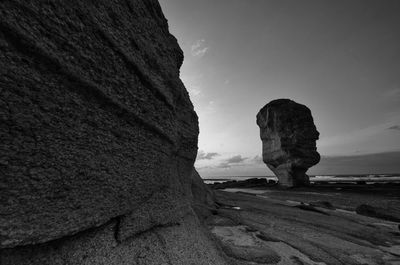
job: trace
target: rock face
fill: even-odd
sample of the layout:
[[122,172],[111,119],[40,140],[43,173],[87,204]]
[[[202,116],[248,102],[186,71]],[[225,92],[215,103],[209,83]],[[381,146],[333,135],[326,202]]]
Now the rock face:
[[202,196],[192,194],[192,183],[196,181],[194,193],[203,192],[199,187],[202,180],[193,178],[193,165],[197,151],[198,122],[187,92],[179,78],[179,71],[184,55],[170,32],[157,0],[97,1],[0,1],[0,253],[0,264],[162,264],[225,264],[219,252],[204,232],[193,209],[195,199]]
[[192,178],[191,187],[192,208],[196,213],[198,217],[202,220],[204,220],[215,212],[216,210],[215,196],[213,191],[206,185],[204,183],[197,171],[194,168],[191,178]]
[[320,156],[316,149],[316,141],[319,137],[319,132],[316,130],[310,110],[305,106],[288,99],[279,99],[270,102],[261,109],[257,115],[257,123],[260,128],[260,134],[263,145],[263,160],[274,173],[278,177],[280,185],[287,187],[306,185],[309,183],[309,177],[304,173],[312,166],[316,164],[320,161]]

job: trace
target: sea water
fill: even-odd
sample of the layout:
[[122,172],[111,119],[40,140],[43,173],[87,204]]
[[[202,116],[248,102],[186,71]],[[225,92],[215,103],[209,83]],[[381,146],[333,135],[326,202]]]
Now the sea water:
[[[320,175],[310,176],[310,181],[313,182],[353,182],[357,183],[358,182],[374,183],[383,182],[400,182],[400,174],[365,174],[361,175]],[[254,178],[265,178],[268,180],[273,180],[278,181],[277,177],[273,176],[217,176],[213,177],[207,177],[203,179],[206,184],[212,184],[218,182],[225,182],[234,180],[239,181]]]

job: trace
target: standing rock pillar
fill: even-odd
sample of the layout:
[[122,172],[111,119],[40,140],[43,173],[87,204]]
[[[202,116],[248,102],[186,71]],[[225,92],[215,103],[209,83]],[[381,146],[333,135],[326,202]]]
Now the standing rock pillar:
[[319,133],[314,124],[310,109],[303,105],[288,99],[277,99],[269,103],[262,108],[257,115],[257,124],[260,128],[260,135],[263,145],[263,161],[274,173],[278,178],[280,186],[287,187],[303,186],[309,184],[309,179],[306,173],[308,169],[320,161],[320,157],[316,147],[316,142],[319,138]]

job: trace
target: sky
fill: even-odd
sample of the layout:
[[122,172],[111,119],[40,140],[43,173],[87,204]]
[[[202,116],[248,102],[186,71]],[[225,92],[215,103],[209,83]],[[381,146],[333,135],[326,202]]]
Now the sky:
[[262,145],[255,116],[263,106],[272,100],[280,98],[289,98],[310,108],[317,128],[320,133],[317,148],[322,157],[321,162],[309,170],[308,174],[339,174],[400,173],[400,0],[186,0],[160,0],[164,14],[168,20],[170,31],[176,38],[185,55],[184,63],[181,69],[181,77],[188,91],[199,118],[199,151],[195,165],[202,177],[233,176],[259,176],[272,174],[262,161]]

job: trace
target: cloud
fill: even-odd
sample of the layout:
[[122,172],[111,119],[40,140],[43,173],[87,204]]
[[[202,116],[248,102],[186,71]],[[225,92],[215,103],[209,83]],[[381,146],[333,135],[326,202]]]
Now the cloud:
[[215,152],[205,153],[204,151],[200,150],[197,155],[197,156],[196,160],[210,160],[217,156],[221,155],[220,154]]
[[217,102],[211,100],[211,101],[208,102],[207,105],[200,106],[203,108],[198,108],[197,111],[198,114],[201,120],[202,117],[208,116],[217,112],[218,107],[218,103],[215,103]]
[[209,47],[205,46],[205,40],[203,39],[199,39],[201,40],[197,40],[191,47],[191,54],[192,56],[201,58],[202,57],[206,54],[209,49]]
[[200,87],[196,86],[191,86],[193,87],[188,88],[189,94],[194,97],[198,96],[200,95],[202,91],[201,91]]
[[203,74],[196,71],[182,71],[181,75],[181,79],[185,85],[189,93],[191,98],[199,97],[202,95],[203,89],[202,90],[203,85],[203,81],[204,77]]
[[248,158],[244,158],[240,155],[235,155],[237,156],[234,156],[226,160],[226,162],[231,164],[240,163],[247,159]]
[[400,126],[399,125],[396,125],[392,126],[386,129],[391,130],[395,130],[400,131]]
[[366,154],[362,155],[346,156],[322,156],[320,163],[310,169],[310,174],[366,174],[389,173],[400,173],[400,151],[395,151],[393,152],[389,152]]
[[223,162],[221,163],[217,166],[215,167],[218,168],[230,168],[231,166],[229,163]]
[[[231,157],[224,160],[218,164],[217,165],[206,167],[209,169],[225,169],[233,167],[231,166],[240,167],[257,166],[264,165],[263,158],[259,155],[257,155],[251,158],[249,157],[244,157],[241,155],[236,155]],[[206,154],[203,152],[201,156],[204,157]],[[211,154],[215,154],[213,153],[208,153]],[[199,158],[196,159],[199,160]]]
[[249,158],[245,157],[242,157],[241,155],[237,155],[227,159],[223,162],[218,165],[217,168],[229,168],[234,165],[242,165],[243,162]]
[[[309,175],[331,175],[374,174],[386,174],[395,173],[400,174],[400,150],[398,151],[344,156],[322,156],[320,163],[310,168],[307,173]],[[233,176],[263,176],[267,175],[272,176],[274,175],[262,161],[260,155],[247,158],[240,156],[234,156],[224,160],[219,165],[209,165],[197,167],[196,168],[201,171],[201,175],[210,177]],[[228,163],[230,162],[238,162],[236,163]]]
[[[389,150],[386,148],[391,140],[382,136],[382,133],[386,131],[390,128],[394,131],[396,129],[394,124],[399,124],[400,120],[400,112],[397,111],[392,113],[387,114],[384,122],[348,132],[328,137],[321,136],[318,142],[318,146],[319,150],[323,153],[341,153],[339,154],[354,152],[354,146],[361,147],[359,146],[369,147],[372,152],[371,147],[375,146],[375,150]],[[376,146],[379,140],[380,147]],[[369,142],[369,145],[365,145],[366,142]],[[391,141],[390,143],[392,146],[393,144]]]

